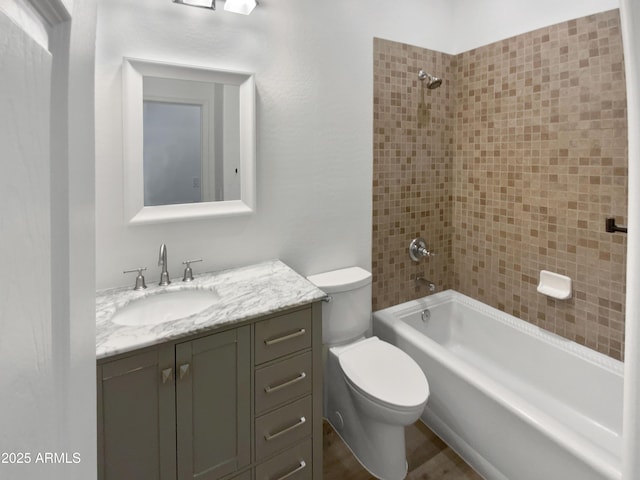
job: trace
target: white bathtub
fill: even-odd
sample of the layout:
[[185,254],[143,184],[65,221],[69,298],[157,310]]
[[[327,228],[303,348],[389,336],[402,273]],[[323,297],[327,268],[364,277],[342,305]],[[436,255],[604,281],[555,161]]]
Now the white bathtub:
[[[487,480],[621,480],[621,444],[623,381],[623,364],[451,290],[375,312],[372,333],[405,351],[417,361],[427,376],[431,392],[422,420]],[[429,309],[430,317],[423,322],[421,311]]]

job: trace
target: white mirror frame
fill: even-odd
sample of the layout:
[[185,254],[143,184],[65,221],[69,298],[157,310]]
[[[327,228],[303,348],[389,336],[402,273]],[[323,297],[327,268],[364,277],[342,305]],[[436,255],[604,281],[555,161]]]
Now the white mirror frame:
[[[148,61],[129,58],[124,58],[122,67],[123,87],[123,140],[124,206],[125,222],[130,225],[135,225],[200,219],[209,217],[252,214],[255,210],[256,189],[255,172],[256,151],[255,144],[255,80],[253,74],[218,70],[206,68]],[[238,85],[240,94],[240,154],[241,192],[239,200],[208,202],[155,206],[144,206],[143,145],[143,76]]]

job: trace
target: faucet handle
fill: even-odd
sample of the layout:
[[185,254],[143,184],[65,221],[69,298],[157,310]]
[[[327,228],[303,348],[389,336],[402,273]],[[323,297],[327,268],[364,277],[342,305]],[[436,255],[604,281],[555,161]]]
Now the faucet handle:
[[436,255],[436,253],[429,250],[424,239],[419,237],[412,240],[409,247],[409,255],[412,261],[418,262],[421,258],[426,257],[431,257]]
[[183,265],[186,265],[184,272],[183,279],[184,282],[188,282],[193,280],[193,273],[190,265],[193,263],[201,262],[204,260],[201,258],[199,259],[187,260],[182,262]]
[[142,273],[142,272],[147,270],[147,268],[145,267],[141,267],[135,269],[123,271],[123,274],[132,273],[133,273],[137,272],[138,276],[137,274],[134,290],[138,291],[139,290],[143,290],[147,288],[145,281],[145,279]]

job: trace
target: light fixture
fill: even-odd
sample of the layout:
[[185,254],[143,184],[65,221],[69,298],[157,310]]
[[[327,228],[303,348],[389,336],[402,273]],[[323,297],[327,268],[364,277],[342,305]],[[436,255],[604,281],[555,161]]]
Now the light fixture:
[[[226,0],[224,8],[227,11],[247,15],[251,13],[258,4],[257,0]],[[216,0],[173,0],[174,3],[208,9],[215,10],[216,8]]]
[[257,5],[257,0],[226,0],[224,8],[226,10],[234,13],[238,13],[246,15],[250,14]]
[[215,10],[215,0],[173,0],[174,3],[203,8],[212,9],[210,10]]

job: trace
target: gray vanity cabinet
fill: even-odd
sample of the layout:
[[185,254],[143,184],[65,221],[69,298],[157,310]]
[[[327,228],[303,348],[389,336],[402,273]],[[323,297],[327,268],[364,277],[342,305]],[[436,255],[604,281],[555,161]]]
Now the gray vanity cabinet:
[[321,307],[319,303],[309,305],[250,320],[241,325],[209,333],[204,333],[98,362],[98,480],[320,480],[322,476],[322,406]]
[[237,471],[251,463],[251,356],[250,325],[98,365],[98,415],[99,479],[106,480],[134,479],[139,480],[215,480]]
[[177,458],[178,480],[214,480],[239,470],[251,463],[251,446],[250,442],[251,416],[251,359],[250,325],[176,345],[176,367],[177,441],[178,447]]
[[136,479],[141,480],[175,480],[176,464],[175,410],[174,353],[173,347],[166,347],[98,365],[98,478],[104,480]]

